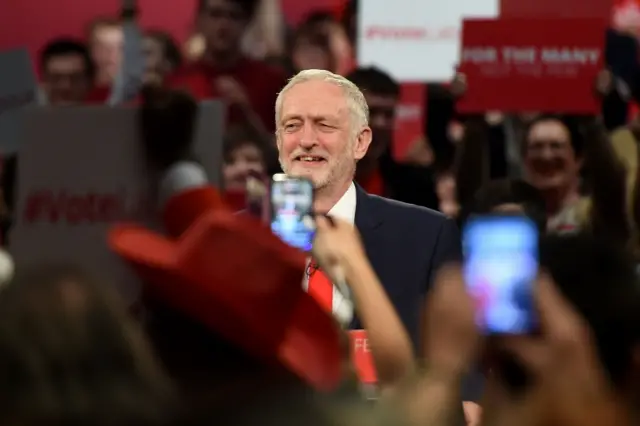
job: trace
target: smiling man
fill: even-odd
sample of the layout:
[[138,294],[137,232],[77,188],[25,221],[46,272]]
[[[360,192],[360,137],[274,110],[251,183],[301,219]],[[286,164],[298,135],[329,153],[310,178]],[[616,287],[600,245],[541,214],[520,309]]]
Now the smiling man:
[[[343,77],[324,70],[305,70],[293,77],[280,93],[276,102],[276,130],[280,164],[286,174],[311,180],[315,189],[314,209],[355,224],[361,234],[367,256],[411,338],[415,348],[419,347],[418,336],[423,300],[436,271],[444,262],[460,259],[459,235],[454,223],[443,215],[430,209],[407,204],[368,194],[353,182],[358,161],[364,157],[372,140],[372,132],[368,124],[369,112],[365,98],[357,86]],[[360,329],[366,328],[355,315],[348,328]],[[320,294],[314,288],[314,273],[308,284],[310,294]],[[334,313],[338,300],[334,291],[333,303]]]

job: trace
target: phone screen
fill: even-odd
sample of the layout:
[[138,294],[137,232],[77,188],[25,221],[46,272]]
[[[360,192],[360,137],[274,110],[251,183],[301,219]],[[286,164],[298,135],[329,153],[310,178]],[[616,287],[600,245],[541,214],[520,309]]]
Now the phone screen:
[[463,245],[465,257],[464,274],[467,288],[476,303],[477,325],[488,334],[522,334],[531,332],[537,324],[533,299],[533,288],[538,270],[538,231],[534,223],[523,216],[479,216],[469,220],[463,232]]
[[313,207],[313,187],[311,182],[305,179],[293,178],[281,178],[272,182],[271,193],[271,228],[273,232],[288,244],[306,252],[311,251],[315,228],[311,219],[311,215]]

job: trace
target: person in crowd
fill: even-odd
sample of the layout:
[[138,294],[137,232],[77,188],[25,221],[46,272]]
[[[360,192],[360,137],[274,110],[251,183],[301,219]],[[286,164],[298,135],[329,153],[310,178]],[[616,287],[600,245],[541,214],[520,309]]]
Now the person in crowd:
[[[409,338],[367,259],[357,231],[350,225],[341,221],[331,222],[334,226],[329,227],[328,222],[318,218],[318,228],[313,250],[316,261],[326,267],[330,274],[335,274],[336,266],[345,272],[354,300],[344,300],[344,306],[356,311],[366,328],[372,330],[369,336],[370,345],[373,350],[381,387],[392,387],[407,374],[413,370],[413,354]],[[143,106],[141,121],[145,138],[153,138],[144,145],[152,164],[158,165],[165,170],[160,189],[161,198],[164,202],[164,212],[165,227],[173,237],[178,237],[188,229],[193,229],[200,220],[212,212],[224,210],[220,197],[208,183],[200,167],[191,162],[180,159],[189,159],[188,148],[166,148],[172,146],[189,145],[187,137],[193,131],[186,123],[195,124],[195,115],[186,111],[195,111],[195,103],[185,98],[183,94],[168,95],[160,105],[151,96],[147,97],[148,103]],[[239,244],[247,263],[256,262],[247,257],[251,245]],[[277,262],[277,251],[264,261]],[[298,282],[303,277],[302,273],[294,278]],[[301,292],[302,286],[293,286]],[[312,315],[312,309],[303,315]],[[172,166],[168,158],[174,158]],[[276,246],[284,244],[278,240]],[[154,116],[162,119],[151,120]],[[230,245],[227,250],[234,249]]]
[[165,31],[159,30],[150,30],[146,32],[143,41],[143,49],[145,57],[145,75],[143,79],[145,84],[153,83],[162,84],[167,75],[171,74],[182,66],[182,55],[179,48],[171,35]]
[[[445,424],[447,402],[452,404],[456,381],[445,379],[455,373],[460,374],[473,366],[475,354],[483,353],[490,373],[483,402],[483,424],[497,426],[518,424],[529,426],[556,425],[632,425],[637,418],[638,364],[636,355],[640,344],[640,333],[638,317],[640,299],[632,258],[620,247],[590,235],[575,234],[568,236],[543,236],[540,247],[540,265],[548,272],[536,282],[533,302],[539,315],[539,332],[534,335],[482,337],[482,331],[477,328],[474,305],[465,287],[462,271],[454,265],[441,271],[427,300],[427,316],[424,328],[428,366],[436,366],[435,371],[429,368],[423,380],[418,380],[399,395],[413,424]],[[423,407],[434,404],[436,396],[440,398],[438,411],[425,411]],[[432,389],[415,390],[430,384]]]
[[226,101],[229,107],[229,122],[235,124],[249,124],[255,127],[259,126],[269,132],[274,130],[272,110],[278,90],[284,85],[286,77],[283,72],[263,62],[250,59],[243,55],[241,49],[241,41],[248,24],[253,17],[257,6],[257,0],[199,0],[197,14],[198,27],[205,41],[205,52],[201,60],[185,66],[168,78],[166,83],[168,87],[186,89],[199,100],[221,97]]
[[163,426],[173,425],[180,413],[178,396],[154,355],[138,323],[129,317],[122,302],[110,286],[95,281],[77,268],[56,264],[43,264],[18,270],[15,279],[3,287],[0,297],[0,370],[3,378],[0,384],[0,421],[4,424],[36,425],[49,424],[69,425],[73,424]]
[[252,132],[250,128],[239,126],[233,126],[226,131],[224,140],[223,153],[223,185],[226,191],[244,191],[247,178],[252,174],[264,176],[268,175],[268,153],[266,149],[273,151],[271,141],[260,141],[260,135]]
[[87,37],[89,49],[93,60],[96,65],[95,86],[110,88],[114,81],[122,62],[122,56],[124,40],[124,36],[121,21],[115,18],[105,17],[98,17],[91,21],[87,29]]
[[505,425],[516,423],[530,425],[615,424],[619,425],[634,424],[637,416],[638,372],[637,354],[640,343],[639,313],[640,303],[634,261],[624,249],[606,240],[583,234],[570,236],[550,236],[542,239],[540,247],[540,264],[549,275],[541,279],[536,286],[535,302],[539,313],[540,333],[536,336],[498,339],[494,346],[487,365],[493,372],[488,380],[484,402],[486,424]]
[[95,66],[87,48],[83,43],[74,39],[61,38],[50,41],[42,50],[40,54],[40,70],[42,78],[41,88],[48,104],[55,106],[75,105],[84,103],[93,87],[93,83],[95,76]]
[[[596,117],[574,117],[551,114],[541,114],[531,120],[525,133],[525,140],[522,146],[522,154],[526,180],[544,194],[548,217],[547,224],[550,231],[564,233],[590,228],[594,232],[613,239],[624,245],[629,242],[630,234],[626,203],[627,198],[625,170],[611,144],[605,129]],[[485,157],[487,146],[486,119],[479,117],[469,117],[465,127],[465,134],[458,155],[457,164],[458,190],[462,197],[459,201],[463,206],[467,199],[484,180],[486,173],[485,161],[477,161]],[[586,171],[586,182],[590,195],[582,196],[580,176],[584,164]],[[605,94],[609,92],[602,80],[607,80],[607,72],[600,74],[598,81],[599,92]],[[462,81],[456,80],[456,85]]]
[[302,28],[306,28],[315,33],[320,33],[325,35],[329,42],[334,60],[335,72],[340,75],[345,75],[352,71],[355,67],[355,63],[353,47],[343,27],[338,19],[337,20],[330,10],[318,10],[310,12],[299,26]]
[[273,61],[280,59],[285,53],[285,29],[286,24],[280,0],[259,0],[253,20],[249,25],[242,41],[242,46],[243,52],[252,58],[260,60]]
[[306,69],[323,69],[331,71],[335,71],[335,60],[328,37],[323,33],[312,28],[308,26],[300,26],[294,33],[291,38],[288,58],[290,63],[288,67],[292,76],[299,72]]
[[[459,237],[455,223],[434,211],[370,195],[354,183],[357,164],[366,154],[372,139],[367,102],[359,88],[350,81],[329,71],[306,70],[294,77],[280,93],[276,105],[277,141],[280,162],[285,173],[310,179],[315,187],[314,209],[355,224],[362,236],[365,251],[385,290],[416,348],[419,340],[418,329],[422,306],[420,305],[438,268],[444,263],[460,257]],[[332,295],[332,288],[321,278],[323,274],[314,274],[308,282],[309,292],[326,301],[331,300],[331,308],[335,309],[341,299]],[[356,316],[348,327],[354,329],[363,328],[360,319]]]
[[503,179],[490,181],[482,185],[466,204],[464,209],[458,217],[460,223],[464,223],[471,215],[479,215],[495,213],[504,213],[508,214],[519,213],[524,214],[536,224],[541,235],[546,233],[547,225],[546,204],[542,193],[532,185],[520,179]]
[[372,142],[364,158],[358,161],[356,172],[356,181],[369,193],[386,196],[401,201],[431,208],[437,208],[437,199],[435,194],[431,168],[427,167],[400,163],[393,158],[392,153],[395,114],[398,106],[400,90],[399,84],[387,74],[377,68],[358,68],[345,77],[356,85],[364,94],[369,110],[369,123],[373,133]]

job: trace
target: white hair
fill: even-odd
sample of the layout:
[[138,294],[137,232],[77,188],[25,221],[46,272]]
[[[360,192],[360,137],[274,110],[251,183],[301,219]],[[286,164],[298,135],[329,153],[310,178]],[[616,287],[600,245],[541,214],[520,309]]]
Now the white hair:
[[352,118],[352,131],[359,132],[363,127],[368,126],[369,110],[367,103],[363,94],[359,88],[353,83],[344,77],[326,70],[311,69],[301,71],[289,80],[286,86],[280,92],[277,97],[275,107],[275,113],[276,129],[280,129],[283,98],[287,91],[298,84],[310,81],[326,81],[339,87],[343,90]]

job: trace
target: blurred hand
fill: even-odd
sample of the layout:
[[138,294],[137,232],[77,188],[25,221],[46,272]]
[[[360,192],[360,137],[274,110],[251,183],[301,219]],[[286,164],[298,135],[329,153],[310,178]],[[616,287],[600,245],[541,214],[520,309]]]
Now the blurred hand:
[[215,82],[216,88],[224,99],[232,105],[243,108],[250,108],[251,106],[250,100],[243,86],[235,79],[229,76],[222,76],[217,78]]
[[[533,388],[529,392],[545,396],[544,404],[548,406],[553,423],[569,426],[578,426],[616,424],[614,405],[615,398],[598,359],[589,327],[562,296],[548,277],[542,277],[537,284],[536,298],[541,326],[541,337],[519,336],[505,340],[505,348],[516,356],[533,377]],[[522,401],[527,398],[518,398]]]
[[473,402],[465,401],[463,404],[464,413],[466,421],[467,426],[480,426],[481,422],[482,414],[482,408],[477,404]]
[[402,160],[403,163],[425,167],[430,166],[434,160],[434,154],[430,144],[424,135],[418,139],[415,140],[405,154],[404,158]]
[[461,377],[471,369],[477,357],[477,352],[480,342],[480,334],[475,322],[475,312],[473,300],[466,290],[460,268],[452,266],[446,266],[439,272],[427,299],[423,343],[423,352],[427,365],[438,373],[457,378]]
[[343,272],[348,266],[350,261],[359,259],[366,256],[358,231],[354,226],[340,219],[333,218],[329,219],[323,216],[316,217],[316,232],[313,244],[312,254],[314,258],[320,266],[331,278],[335,278],[335,273],[345,273],[338,271],[340,268]]
[[467,89],[467,80],[465,75],[461,73],[456,73],[452,82],[449,89],[453,97],[457,99],[461,97],[466,93]]
[[608,96],[614,88],[614,78],[612,73],[608,70],[604,69],[598,73],[595,83],[595,88],[596,92],[599,96],[604,97]]

